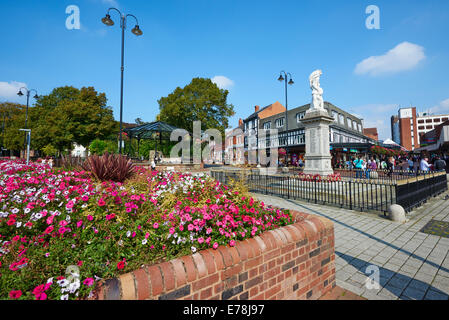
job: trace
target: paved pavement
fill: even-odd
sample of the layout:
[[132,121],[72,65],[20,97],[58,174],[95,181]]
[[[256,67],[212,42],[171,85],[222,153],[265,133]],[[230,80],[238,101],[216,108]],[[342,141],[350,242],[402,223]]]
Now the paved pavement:
[[[419,232],[431,220],[436,220],[449,222],[449,200],[445,200],[446,193],[429,201],[421,207],[410,213],[408,222],[402,224],[391,221],[377,214],[360,212],[297,201],[256,194],[253,196],[268,204],[322,216],[334,221],[335,231],[336,273],[337,286],[361,296],[370,300],[449,300],[449,238]],[[377,277],[377,281],[370,281]]]

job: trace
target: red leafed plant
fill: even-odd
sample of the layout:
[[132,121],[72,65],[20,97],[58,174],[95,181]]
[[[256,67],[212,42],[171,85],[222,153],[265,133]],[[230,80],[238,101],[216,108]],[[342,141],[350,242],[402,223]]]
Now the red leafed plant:
[[102,181],[106,181],[123,182],[128,179],[134,176],[135,172],[136,172],[133,164],[131,160],[126,158],[125,156],[110,154],[106,152],[103,156],[91,155],[83,164],[83,169],[92,173],[98,180]]

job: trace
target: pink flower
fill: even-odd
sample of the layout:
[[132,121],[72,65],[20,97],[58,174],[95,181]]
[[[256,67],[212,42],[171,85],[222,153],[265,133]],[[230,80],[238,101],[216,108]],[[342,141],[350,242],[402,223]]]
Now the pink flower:
[[82,197],[82,201],[87,202],[89,199],[90,198],[86,195],[85,195],[83,196]]
[[169,233],[172,234],[176,233],[175,232],[175,227],[174,229],[173,227],[169,229]]
[[50,234],[54,229],[54,227],[53,226],[49,226],[49,228],[48,226],[44,232],[44,234]]
[[90,287],[91,286],[94,284],[94,279],[92,278],[88,278],[84,280],[83,283],[85,285]]
[[106,205],[106,203],[103,198],[100,198],[98,202],[98,204],[101,208],[102,207]]
[[204,242],[204,238],[200,237],[199,239],[198,237],[198,243],[201,244]]
[[231,240],[229,243],[230,246],[233,247],[234,247],[236,243],[235,242],[234,240]]
[[11,299],[19,299],[21,297],[22,293],[22,291],[20,290],[13,290],[9,292],[9,295]]
[[66,208],[70,209],[73,208],[74,204],[75,203],[71,200],[66,204]]
[[219,245],[216,241],[213,245],[213,249],[217,250],[216,249],[220,246]]
[[77,225],[77,228],[80,228],[82,226],[83,222],[81,219],[80,221],[78,221],[76,225]]
[[68,223],[68,222],[64,220],[63,220],[59,222],[59,225],[63,227],[64,227],[69,224]]
[[93,220],[93,216],[92,215],[88,215],[87,218],[90,222],[91,221]]
[[158,229],[159,225],[158,223],[154,223],[153,226],[154,229]]

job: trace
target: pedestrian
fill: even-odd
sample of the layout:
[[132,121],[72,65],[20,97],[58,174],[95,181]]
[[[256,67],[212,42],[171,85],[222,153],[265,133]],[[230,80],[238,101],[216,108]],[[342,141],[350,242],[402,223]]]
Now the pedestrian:
[[420,171],[424,172],[428,172],[430,170],[430,166],[428,162],[428,158],[426,157],[422,159],[420,163],[420,168],[419,166]]
[[363,172],[363,168],[364,162],[361,155],[360,156],[359,154],[358,159],[354,160],[353,164],[355,168],[356,172],[356,179],[358,178],[362,178]]
[[153,172],[156,168],[156,164],[154,158],[151,163],[151,169]]
[[392,157],[390,157],[387,161],[387,169],[388,171],[387,176],[390,177],[392,176],[394,170],[395,164],[394,158]]
[[434,164],[434,170],[437,171],[442,171],[446,169],[446,162],[443,160],[438,156],[437,156],[435,161]]

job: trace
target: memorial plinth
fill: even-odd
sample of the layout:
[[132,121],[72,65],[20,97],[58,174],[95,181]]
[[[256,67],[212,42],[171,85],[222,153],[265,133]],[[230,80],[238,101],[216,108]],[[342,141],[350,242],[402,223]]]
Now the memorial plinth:
[[334,173],[331,164],[332,157],[330,153],[329,126],[334,120],[325,109],[309,109],[306,113],[305,117],[301,120],[305,127],[305,140],[306,145],[305,149],[305,166],[304,173],[313,175],[318,174],[322,176],[332,175]]

